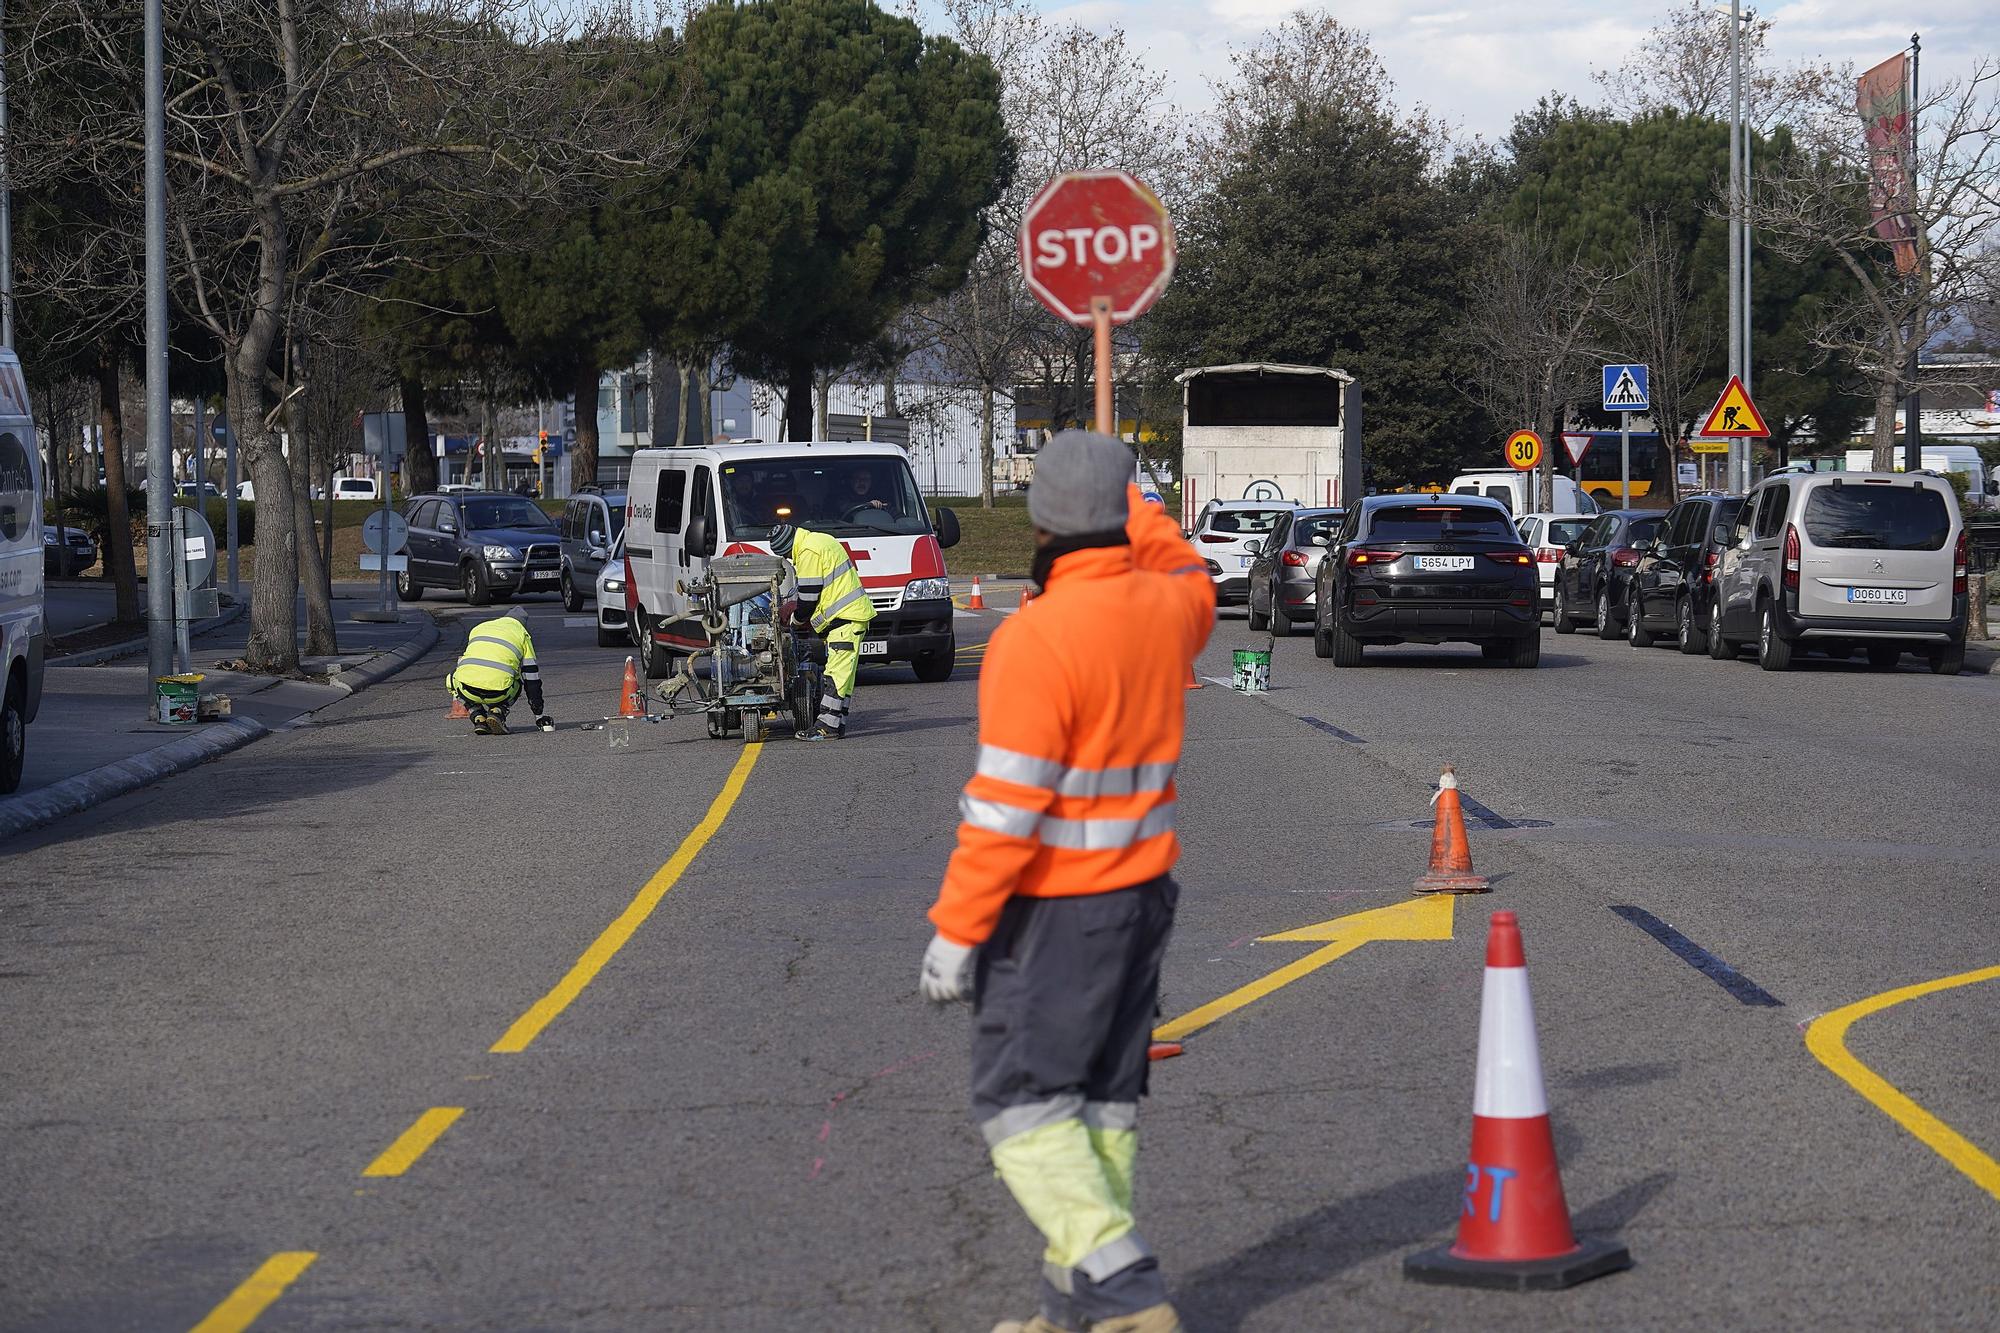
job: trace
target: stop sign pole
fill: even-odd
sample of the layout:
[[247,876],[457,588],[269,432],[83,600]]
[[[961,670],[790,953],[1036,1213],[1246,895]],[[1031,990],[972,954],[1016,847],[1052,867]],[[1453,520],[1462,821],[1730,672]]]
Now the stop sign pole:
[[1042,187],[1026,207],[1018,239],[1021,269],[1026,285],[1052,314],[1076,326],[1094,328],[1095,425],[1098,432],[1116,436],[1113,393],[1112,328],[1137,318],[1153,305],[1172,277],[1176,242],[1171,221],[1159,197],[1129,173],[1112,169],[1060,174]]

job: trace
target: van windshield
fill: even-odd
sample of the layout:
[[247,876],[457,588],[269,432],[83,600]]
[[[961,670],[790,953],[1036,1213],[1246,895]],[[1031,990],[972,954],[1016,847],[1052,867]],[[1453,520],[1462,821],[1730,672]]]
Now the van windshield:
[[782,520],[837,536],[918,535],[930,532],[929,520],[906,463],[899,457],[881,455],[829,456],[815,452],[812,456],[745,460],[722,465],[722,489],[731,540],[765,540],[773,523]]
[[1951,532],[1950,514],[1939,491],[1908,484],[1850,483],[1815,487],[1807,501],[1803,515],[1807,534],[1814,545],[1826,548],[1887,550],[1941,550]]

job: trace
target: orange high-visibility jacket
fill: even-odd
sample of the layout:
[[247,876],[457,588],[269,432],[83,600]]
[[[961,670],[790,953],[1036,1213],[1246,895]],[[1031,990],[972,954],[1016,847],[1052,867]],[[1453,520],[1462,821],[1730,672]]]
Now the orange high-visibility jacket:
[[1057,559],[1044,592],[994,633],[979,682],[980,746],[976,773],[963,791],[958,841],[930,919],[947,939],[967,946],[987,940],[1009,896],[1062,897],[1108,892],[1145,882],[1168,872],[1178,859],[1174,778],[1184,735],[1184,695],[1192,664],[1213,627],[1214,591],[1204,563],[1161,507],[1144,502],[1135,486],[1130,493],[1129,546],[1087,549]]

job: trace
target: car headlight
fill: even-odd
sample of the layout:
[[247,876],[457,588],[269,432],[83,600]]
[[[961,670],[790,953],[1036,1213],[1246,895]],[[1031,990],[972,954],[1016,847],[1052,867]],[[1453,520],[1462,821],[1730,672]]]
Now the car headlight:
[[520,553],[513,548],[503,545],[484,545],[483,550],[484,557],[489,561],[506,562],[517,561],[521,558]]
[[625,585],[622,578],[611,578],[605,580],[602,584],[603,589],[608,592],[622,592]]
[[906,600],[942,600],[951,597],[948,578],[924,578],[909,581],[906,587]]

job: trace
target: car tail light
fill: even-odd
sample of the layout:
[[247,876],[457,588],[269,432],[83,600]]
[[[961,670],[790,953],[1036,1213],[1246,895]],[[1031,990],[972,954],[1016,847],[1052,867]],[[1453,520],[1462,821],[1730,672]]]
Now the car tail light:
[[629,623],[636,625],[639,600],[629,552],[624,558],[624,600]]
[[1705,551],[1703,559],[1702,577],[1705,582],[1712,583],[1720,560],[1720,551],[1712,548]]
[[1354,567],[1390,564],[1402,557],[1400,551],[1358,548],[1349,553],[1347,561],[1348,567]]
[[1305,568],[1308,564],[1308,560],[1305,554],[1296,550],[1286,550],[1281,557],[1281,563],[1286,566],[1296,568]]
[[1229,536],[1208,533],[1201,533],[1197,538],[1200,542],[1214,544],[1226,544],[1231,542],[1235,539]]
[[1637,548],[1622,546],[1613,549],[1610,553],[1612,565],[1618,568],[1630,568],[1636,565],[1640,557],[1640,553]]
[[1968,585],[1968,534],[1962,529],[1955,548],[1953,574],[1953,593],[1954,597],[1967,595]]
[[1799,589],[1800,573],[1801,545],[1796,526],[1788,524],[1786,529],[1783,551],[1783,585],[1786,591],[1796,593]]
[[1564,552],[1561,548],[1543,547],[1537,550],[1536,555],[1538,562],[1544,564],[1555,564],[1559,563]]
[[1488,558],[1500,564],[1512,566],[1529,566],[1535,562],[1535,557],[1525,549],[1487,552]]

